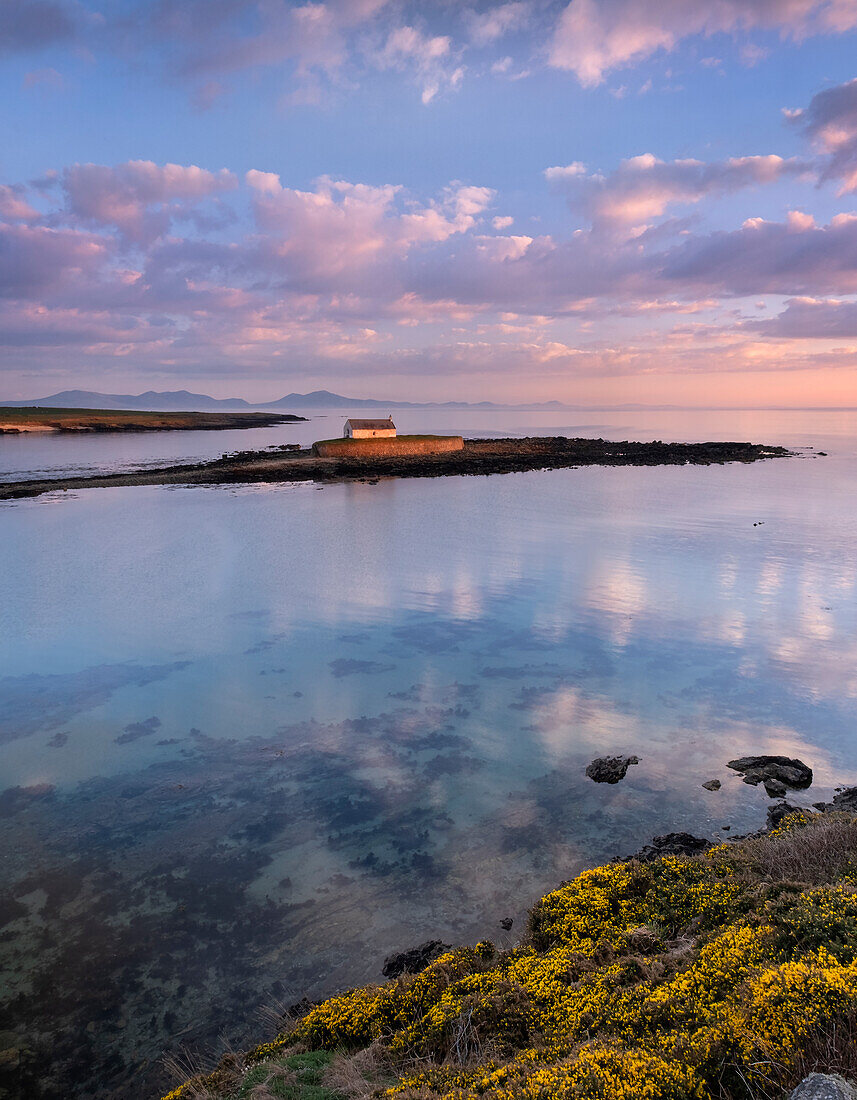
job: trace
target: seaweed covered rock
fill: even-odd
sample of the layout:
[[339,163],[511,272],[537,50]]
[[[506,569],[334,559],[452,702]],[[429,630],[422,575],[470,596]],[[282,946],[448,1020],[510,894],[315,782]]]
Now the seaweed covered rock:
[[382,972],[384,976],[391,979],[396,978],[405,973],[414,974],[421,972],[433,961],[451,946],[439,940],[430,940],[405,951],[388,956],[384,961]]
[[726,763],[729,768],[743,774],[744,782],[753,785],[763,783],[771,797],[781,797],[786,793],[786,789],[801,790],[809,787],[813,779],[812,769],[798,759],[772,755],[739,757]]
[[833,803],[834,810],[848,812],[857,812],[857,786],[845,789],[834,796]]
[[637,756],[611,756],[597,758],[588,765],[585,772],[586,776],[598,783],[604,783],[613,784],[617,783],[625,777],[629,766],[640,764]]
[[850,787],[839,791],[834,797],[832,803],[819,802],[814,804],[815,808],[825,812],[833,811],[838,812],[857,813],[857,787]]
[[654,837],[651,844],[645,845],[629,858],[646,862],[666,856],[696,855],[713,847],[712,842],[704,838],[698,838],[686,832],[675,832]]

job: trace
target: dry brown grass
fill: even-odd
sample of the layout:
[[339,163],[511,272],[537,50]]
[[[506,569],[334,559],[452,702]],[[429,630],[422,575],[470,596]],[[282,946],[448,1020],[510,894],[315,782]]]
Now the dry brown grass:
[[165,1055],[162,1060],[162,1066],[169,1080],[177,1084],[199,1077],[211,1069],[211,1065],[206,1065],[201,1055],[197,1052],[184,1047],[179,1048]]
[[284,1001],[275,999],[260,1006],[257,1011],[257,1015],[261,1022],[275,1035],[291,1034],[296,1028],[299,1022],[314,1005],[307,1000],[288,1006]]
[[239,1083],[243,1072],[243,1056],[231,1050],[222,1055],[212,1071],[210,1062],[207,1066],[205,1060],[201,1054],[184,1048],[165,1056],[162,1063],[167,1074],[175,1083],[184,1083],[186,1091],[182,1096],[182,1100],[217,1100]]
[[799,1081],[812,1072],[829,1073],[838,1073],[851,1082],[857,1082],[857,1012],[826,1023],[824,1027],[814,1030],[801,1044],[799,1059],[795,1071],[795,1081]]
[[777,882],[795,882],[817,885],[835,882],[857,865],[857,818],[843,814],[829,814],[815,819],[811,828],[793,828],[776,835],[749,839],[733,850],[737,863],[765,879]]
[[392,1070],[388,1050],[376,1040],[370,1046],[351,1055],[336,1054],[324,1073],[322,1080],[324,1086],[340,1094],[348,1100],[368,1100],[375,1095],[380,1087],[395,1075]]
[[753,1064],[753,1080],[749,1082],[736,1063],[728,1061],[723,1064],[724,1075],[728,1077],[737,1076],[743,1083],[738,1096],[734,1087],[715,1089],[716,1100],[786,1100],[794,1087],[812,1073],[838,1074],[853,1086],[857,1083],[857,1014],[849,1014],[826,1022],[803,1037],[794,1062],[788,1069],[779,1063],[760,1060]]

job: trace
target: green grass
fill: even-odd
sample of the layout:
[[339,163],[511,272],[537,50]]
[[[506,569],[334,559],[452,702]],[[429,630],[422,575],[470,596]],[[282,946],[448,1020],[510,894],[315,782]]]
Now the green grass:
[[255,1087],[265,1085],[271,1094],[279,1100],[341,1100],[341,1095],[322,1085],[324,1072],[333,1058],[333,1053],[326,1051],[312,1051],[268,1062],[253,1069],[245,1076],[238,1090],[231,1095],[230,1100],[248,1100]]

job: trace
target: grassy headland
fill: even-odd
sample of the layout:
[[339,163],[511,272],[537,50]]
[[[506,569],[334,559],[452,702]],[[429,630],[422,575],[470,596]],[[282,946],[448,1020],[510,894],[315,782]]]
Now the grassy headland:
[[857,817],[844,813],[809,814],[800,810],[769,833],[694,855],[616,862],[587,871],[541,899],[531,912],[528,931],[520,946],[500,952],[488,941],[448,951],[420,973],[349,991],[310,1008],[272,1040],[242,1055],[228,1054],[213,1073],[188,1081],[169,1094],[170,1100],[332,1100],[376,1096],[410,1100],[778,1100],[811,1070],[857,1076]]
[[216,430],[260,427],[306,420],[298,415],[256,412],[153,412],[30,407],[20,408],[0,407],[0,434],[15,434],[31,432],[132,432],[178,430]]

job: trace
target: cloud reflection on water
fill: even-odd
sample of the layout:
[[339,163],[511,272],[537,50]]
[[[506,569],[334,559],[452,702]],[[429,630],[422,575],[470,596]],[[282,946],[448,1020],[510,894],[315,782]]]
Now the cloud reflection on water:
[[[88,983],[79,1011],[92,1011],[100,996],[126,1029],[102,1028],[97,1058],[120,1052],[117,1097],[131,1068],[131,1039],[152,1076],[159,1047],[186,1024],[199,1044],[225,1030],[237,1038],[253,998],[298,996],[376,976],[383,954],[429,935],[463,939],[495,934],[497,919],[588,862],[632,850],[655,833],[678,827],[717,836],[725,823],[739,833],[761,822],[768,799],[723,766],[743,752],[781,752],[808,760],[818,777],[805,802],[824,796],[832,783],[852,781],[857,679],[853,492],[856,467],[842,457],[822,469],[811,459],[743,468],[608,469],[262,492],[140,489],[92,492],[47,510],[28,503],[5,510],[0,566],[19,579],[0,608],[2,637],[13,640],[0,722],[17,722],[11,700],[26,698],[26,725],[4,754],[4,786],[54,784],[0,797],[4,850],[22,853],[5,871],[11,935],[2,948],[6,968],[24,993],[21,1026],[50,1010],[29,985],[47,966],[60,984]],[[593,755],[634,751],[641,761],[615,789],[595,785],[582,772]],[[169,669],[158,680],[126,676],[91,690],[97,668]],[[72,1036],[88,1021],[74,1012],[53,1022]],[[699,784],[716,776],[724,788],[712,795]]]

